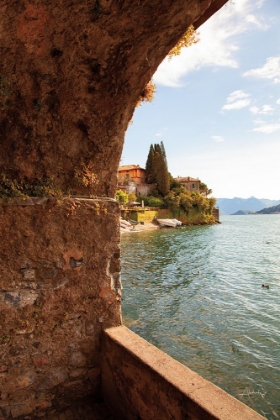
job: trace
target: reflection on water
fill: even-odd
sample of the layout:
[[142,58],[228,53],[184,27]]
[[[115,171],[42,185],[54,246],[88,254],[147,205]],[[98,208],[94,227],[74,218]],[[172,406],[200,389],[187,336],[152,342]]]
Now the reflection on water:
[[[280,419],[280,342],[279,321],[280,299],[280,215],[265,215],[263,216],[229,216],[224,218],[221,225],[182,228],[178,230],[162,230],[122,236],[123,317],[125,325],[178,360],[270,419]],[[264,289],[260,286],[264,283],[269,283],[270,289]]]

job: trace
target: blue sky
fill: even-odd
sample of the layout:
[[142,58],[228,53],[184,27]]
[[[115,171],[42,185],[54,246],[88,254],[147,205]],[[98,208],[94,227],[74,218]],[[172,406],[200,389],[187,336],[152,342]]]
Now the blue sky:
[[157,89],[154,101],[143,105],[135,110],[133,122],[127,130],[121,165],[138,164],[144,168],[150,144],[163,142],[166,150],[169,170],[173,176],[189,176],[201,179],[213,190],[213,195],[218,198],[249,197],[280,199],[280,0],[230,0],[227,4],[198,30],[200,42],[182,51],[181,55],[170,60],[164,60],[153,77]]

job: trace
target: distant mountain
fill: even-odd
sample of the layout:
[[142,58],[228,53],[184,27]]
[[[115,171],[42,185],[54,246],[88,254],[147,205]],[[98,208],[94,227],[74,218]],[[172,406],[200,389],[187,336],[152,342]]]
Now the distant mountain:
[[252,215],[257,213],[255,211],[247,210],[240,210],[235,213],[232,214],[234,215]]
[[263,209],[268,207],[273,206],[280,204],[280,200],[258,199],[254,197],[249,197],[251,198],[245,199],[236,197],[231,199],[225,198],[217,198],[217,205],[222,213],[227,214],[233,214],[240,210],[255,211],[259,211]]
[[257,214],[271,214],[280,213],[280,204],[278,205],[266,208],[263,209],[257,212]]

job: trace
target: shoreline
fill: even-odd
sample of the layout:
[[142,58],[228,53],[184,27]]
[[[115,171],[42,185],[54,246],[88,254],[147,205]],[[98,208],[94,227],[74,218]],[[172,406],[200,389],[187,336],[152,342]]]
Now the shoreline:
[[139,224],[131,226],[132,227],[124,228],[120,227],[120,232],[122,236],[122,234],[131,233],[136,233],[145,231],[158,230],[160,227],[151,222],[147,222],[144,224]]

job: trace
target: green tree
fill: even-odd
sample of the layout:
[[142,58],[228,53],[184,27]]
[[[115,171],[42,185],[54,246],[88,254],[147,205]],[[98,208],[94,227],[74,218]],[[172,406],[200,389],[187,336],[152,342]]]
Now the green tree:
[[159,144],[155,145],[155,149],[156,165],[155,173],[156,177],[156,181],[158,188],[159,193],[163,196],[165,196],[169,193],[170,189],[170,179],[168,170],[166,154],[163,142],[161,142],[160,146]]
[[155,183],[154,168],[154,156],[155,152],[154,147],[151,143],[149,153],[147,158],[145,170],[146,172],[146,180],[145,178],[146,183],[151,184]]
[[137,197],[135,193],[129,193],[128,196],[128,201],[129,203],[134,202],[136,201]]
[[179,195],[177,195],[174,191],[170,191],[168,195],[165,197],[165,201],[167,206],[171,211],[175,212],[179,210],[180,208],[180,199]]
[[204,194],[206,197],[206,199],[208,195],[212,193],[212,189],[209,189],[207,185],[205,183],[201,182],[200,181],[199,189],[200,193]]
[[164,208],[165,204],[163,199],[159,197],[149,196],[148,199],[148,206],[151,207],[157,207]]
[[180,193],[180,203],[183,210],[188,214],[188,213],[193,207],[193,199],[190,192],[185,189],[185,192]]
[[161,196],[167,195],[170,189],[170,175],[168,171],[167,161],[165,149],[162,141],[161,144],[157,144],[151,145],[147,159],[146,166],[146,182],[150,184],[155,184],[156,189]]
[[116,193],[116,200],[122,205],[126,205],[128,202],[128,194],[122,191],[123,190],[118,190]]

